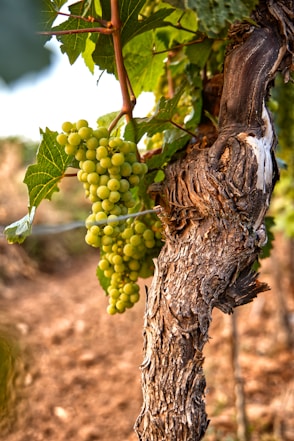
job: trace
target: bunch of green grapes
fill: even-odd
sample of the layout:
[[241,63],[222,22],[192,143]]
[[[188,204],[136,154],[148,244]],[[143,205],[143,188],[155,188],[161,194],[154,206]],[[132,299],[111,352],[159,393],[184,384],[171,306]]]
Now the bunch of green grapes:
[[92,210],[85,222],[87,230],[85,240],[89,245],[100,249],[100,260],[97,270],[97,275],[100,281],[102,273],[104,279],[108,280],[107,293],[109,297],[109,306],[107,310],[110,314],[121,313],[135,304],[139,299],[139,288],[137,281],[139,277],[150,277],[153,272],[153,263],[152,258],[157,255],[162,245],[161,238],[161,224],[155,215],[146,215],[142,221],[135,218],[127,218],[137,203],[132,190],[139,185],[148,170],[147,165],[139,161],[136,144],[117,137],[112,137],[107,129],[103,127],[94,130],[88,126],[88,121],[80,120],[74,124],[66,121],[62,126],[63,132],[57,135],[57,142],[64,147],[67,154],[75,157],[79,164],[78,180],[83,183],[85,194],[92,204]]
[[161,222],[157,219],[155,215],[146,215],[141,218],[129,218],[114,241],[108,241],[107,245],[102,245],[102,257],[99,263],[97,272],[101,271],[110,281],[107,291],[109,298],[109,305],[107,309],[109,314],[122,313],[128,308],[132,307],[139,299],[139,286],[137,282],[138,278],[146,278],[152,276],[154,268],[153,257],[157,256],[162,245],[161,236]]

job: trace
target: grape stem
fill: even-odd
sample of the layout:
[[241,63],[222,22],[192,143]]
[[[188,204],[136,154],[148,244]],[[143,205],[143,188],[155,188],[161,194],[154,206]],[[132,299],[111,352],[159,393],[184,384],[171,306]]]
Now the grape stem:
[[115,60],[118,78],[120,85],[122,96],[123,103],[121,111],[115,119],[110,125],[109,130],[111,131],[121,117],[125,114],[128,123],[132,118],[132,112],[136,102],[136,99],[131,86],[124,64],[123,56],[122,52],[121,35],[121,23],[119,11],[119,4],[118,0],[111,0],[111,11],[112,35],[114,48]]

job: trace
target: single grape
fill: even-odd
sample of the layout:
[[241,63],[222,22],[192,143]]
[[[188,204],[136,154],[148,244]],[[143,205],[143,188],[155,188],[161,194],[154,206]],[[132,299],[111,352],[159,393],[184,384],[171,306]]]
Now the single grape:
[[118,300],[115,306],[119,313],[123,313],[125,311],[126,307],[124,302],[120,300]]
[[113,178],[108,181],[107,186],[111,191],[116,191],[120,189],[120,181],[116,179]]
[[61,133],[57,135],[56,140],[60,145],[65,146],[68,142],[68,136],[66,134],[62,133]]
[[84,126],[79,129],[78,128],[78,133],[80,137],[84,140],[87,140],[91,137],[92,133],[92,129],[88,127]]
[[110,191],[109,198],[108,196],[109,201],[113,202],[114,204],[116,203],[120,200],[120,196],[121,197],[119,192],[117,191]]
[[105,212],[110,212],[113,208],[114,207],[114,203],[110,201],[108,200],[110,199],[104,199],[102,202],[102,206],[103,210],[107,211]]
[[128,162],[124,162],[121,166],[120,168],[120,172],[122,177],[127,177],[131,175],[132,173],[132,167]]
[[86,159],[92,160],[92,161],[96,160],[96,154],[95,150],[87,150],[86,153]]
[[87,148],[91,150],[95,150],[98,146],[99,144],[97,138],[95,136],[91,136],[91,138],[90,136],[88,140],[87,138],[86,144]]
[[107,309],[107,313],[110,315],[114,315],[118,312],[115,305],[109,304],[111,305],[108,305]]
[[84,160],[81,165],[81,169],[88,174],[96,171],[96,165],[94,161],[88,160]]
[[102,146],[108,146],[108,141],[109,141],[107,137],[103,138],[100,138],[99,141],[99,145]]
[[83,147],[79,148],[78,148],[75,154],[75,159],[76,157],[77,161],[85,161],[86,159],[86,153]]
[[70,122],[67,121],[63,123],[62,126],[62,130],[67,133],[70,133],[73,127],[73,124]]
[[114,232],[114,228],[110,225],[106,225],[103,229],[103,233],[107,236],[112,236]]
[[115,166],[120,166],[125,162],[125,158],[123,153],[114,153],[111,159],[112,164]]
[[102,185],[98,187],[97,192],[97,196],[103,200],[108,198],[110,193],[110,191],[107,186],[103,185]]
[[101,160],[103,158],[107,158],[109,153],[108,152],[107,148],[104,146],[99,146],[96,150],[96,156],[97,160]]
[[68,142],[70,145],[77,146],[81,143],[81,138],[79,134],[74,132],[75,133],[70,133],[68,136]]
[[[95,172],[91,172],[93,173],[89,173],[87,177],[87,182],[90,184],[98,185],[99,183],[99,175]],[[97,189],[96,190],[97,192]]]
[[76,123],[76,127],[78,131],[79,129],[88,127],[88,121],[83,119],[80,120],[79,119]]
[[108,138],[109,137],[109,133],[107,128],[103,127],[99,127],[98,129],[94,130],[93,135],[94,133],[94,136],[98,139],[104,138]]
[[112,166],[112,163],[110,157],[105,157],[100,160],[100,164],[103,168],[108,169]]
[[107,259],[104,258],[100,260],[98,266],[102,271],[104,271],[108,269],[109,269],[110,265]]
[[67,144],[64,149],[65,149],[65,152],[69,155],[75,155],[77,151],[77,147],[69,144]]

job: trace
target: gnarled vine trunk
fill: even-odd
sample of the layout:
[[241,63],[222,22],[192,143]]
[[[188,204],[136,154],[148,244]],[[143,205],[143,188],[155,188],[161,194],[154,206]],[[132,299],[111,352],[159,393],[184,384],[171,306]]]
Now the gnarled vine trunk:
[[270,86],[278,70],[288,72],[293,59],[293,0],[287,1],[262,1],[252,17],[259,26],[244,24],[234,25],[231,30],[232,43],[226,57],[219,117],[219,129],[216,137],[201,136],[187,148],[186,156],[167,166],[165,181],[160,184],[154,184],[151,189],[162,207],[160,216],[165,227],[165,244],[158,259],[152,285],[148,293],[144,327],[145,355],[142,367],[143,407],[134,427],[141,441],[198,441],[204,436],[208,423],[204,401],[206,383],[203,371],[203,348],[207,340],[212,311],[215,306],[227,313],[231,313],[235,307],[249,302],[260,292],[269,288],[258,280],[251,268],[266,240],[264,218],[278,173],[273,151],[276,141],[271,119],[265,104]]

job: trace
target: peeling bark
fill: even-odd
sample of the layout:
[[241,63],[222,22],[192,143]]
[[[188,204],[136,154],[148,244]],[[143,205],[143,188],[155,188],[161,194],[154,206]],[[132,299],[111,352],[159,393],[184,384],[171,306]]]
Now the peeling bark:
[[151,191],[161,206],[161,216],[165,229],[165,243],[157,262],[153,282],[147,297],[144,331],[144,348],[145,356],[142,367],[143,407],[136,423],[135,429],[141,441],[198,441],[204,436],[208,423],[205,407],[205,379],[202,368],[204,360],[202,350],[207,341],[212,309],[216,307],[227,313],[232,313],[235,307],[251,301],[260,292],[268,289],[267,285],[258,281],[257,276],[251,268],[266,240],[264,218],[278,173],[274,155],[276,140],[270,116],[266,107],[266,99],[273,80],[278,70],[288,71],[293,59],[293,1],[284,2],[262,1],[253,18],[261,27],[244,24],[233,25],[231,32],[232,43],[225,60],[223,90],[220,105],[218,138],[199,137],[193,145],[188,146],[186,156],[167,166],[165,182],[152,185]]

